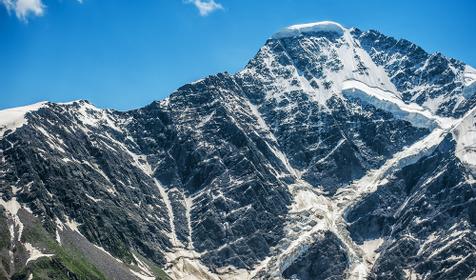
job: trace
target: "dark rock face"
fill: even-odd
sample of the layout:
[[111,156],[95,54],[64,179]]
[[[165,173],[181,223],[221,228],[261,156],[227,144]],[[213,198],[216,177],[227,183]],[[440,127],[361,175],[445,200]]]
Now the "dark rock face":
[[[166,118],[175,120],[164,134],[157,134],[146,129],[145,135],[138,134],[144,130],[133,128],[156,118],[146,108],[137,113],[145,119],[137,119],[137,124],[132,122],[130,131],[135,130],[139,133],[133,137],[146,139],[158,145],[157,149],[147,157],[157,159],[154,176],[167,188],[176,188],[194,197],[191,222],[193,246],[198,252],[206,252],[202,260],[211,266],[223,266],[248,267],[260,257],[266,255],[267,249],[281,238],[283,218],[291,199],[284,182],[275,175],[286,172],[284,165],[271,150],[273,144],[262,137],[257,129],[257,121],[250,111],[246,100],[240,95],[240,91],[232,77],[224,74],[209,78],[202,82],[184,87],[172,94],[166,105],[157,103],[150,106],[157,106],[157,115],[163,114],[163,123],[167,122]],[[177,222],[175,227],[188,236],[188,228],[182,227],[187,223]],[[175,142],[163,141],[159,138],[168,133]],[[175,220],[180,221],[180,214],[176,213]]]
[[[234,74],[221,73],[182,87],[165,100],[128,112],[98,109],[84,100],[62,105],[50,103],[26,115],[28,123],[0,137],[0,189],[5,210],[10,211],[6,202],[18,202],[23,211],[30,211],[54,239],[58,232],[69,232],[75,237],[62,240],[84,240],[83,249],[101,247],[126,264],[139,265],[138,257],[167,268],[184,259],[203,265],[209,272],[223,275],[226,268],[254,271],[263,260],[283,264],[277,271],[259,271],[255,278],[271,278],[276,275],[291,279],[343,279],[350,275],[360,257],[356,255],[366,241],[383,238],[384,242],[375,260],[364,260],[374,279],[407,279],[415,275],[424,275],[429,279],[461,279],[474,274],[474,226],[476,221],[472,175],[456,156],[456,144],[450,133],[433,153],[412,164],[393,170],[385,183],[362,197],[349,195],[360,179],[367,178],[386,165],[394,164],[399,153],[429,136],[433,127],[418,127],[383,108],[341,95],[343,84],[351,80],[362,81],[371,85],[396,88],[405,102],[429,106],[435,118],[442,116],[460,117],[473,107],[474,97],[463,97],[465,64],[438,54],[432,56],[408,41],[394,39],[373,31],[363,32],[354,29],[344,36],[334,32],[310,32],[299,36],[268,40],[242,72]],[[8,253],[18,244],[9,242],[8,227],[14,225],[14,237],[21,235],[18,221],[0,215],[1,254],[9,261]],[[301,252],[292,247],[291,231],[297,236],[320,226],[319,230],[308,236],[322,236]],[[101,252],[88,254],[104,268],[112,261],[101,261]],[[299,223],[305,211],[307,222],[300,228],[289,223],[291,217]],[[295,197],[298,188],[317,197]],[[347,209],[346,199],[360,199]],[[2,266],[1,275],[14,275]],[[320,213],[311,207],[321,207]],[[122,267],[110,271],[122,271]]]
[[385,242],[381,249],[380,255],[372,271],[372,279],[408,279],[409,275],[425,275],[426,279],[465,279],[474,273],[475,258],[473,258],[476,241],[474,216],[476,189],[466,169],[454,155],[455,143],[451,136],[447,136],[434,153],[402,169],[392,176],[388,183],[362,200],[346,215],[352,237],[358,242],[379,238],[385,238]]
[[[29,125],[21,128],[1,141],[3,155],[6,160],[3,189],[4,196],[12,195],[10,186],[16,186],[21,189],[17,200],[28,205],[34,214],[42,218],[47,229],[54,234],[56,227],[55,217],[65,222],[66,216],[80,224],[81,233],[94,243],[100,245],[120,258],[131,261],[132,257],[129,251],[131,247],[142,253],[149,252],[149,257],[158,263],[164,263],[163,257],[156,253],[156,248],[166,248],[170,246],[170,242],[161,231],[168,228],[166,223],[157,218],[166,216],[165,206],[157,189],[150,178],[134,164],[122,146],[126,141],[125,137],[106,124],[100,124],[96,127],[86,125],[76,114],[81,103],[65,106],[52,105],[33,114],[29,117]],[[150,216],[157,216],[155,223],[149,223]],[[100,114],[94,110],[87,114]],[[146,212],[137,205],[148,208]],[[15,143],[13,148],[9,143]],[[85,127],[91,130],[85,131]]]
[[327,232],[322,240],[318,241],[284,271],[282,276],[286,279],[299,279],[303,280],[318,279],[344,279],[344,273],[348,265],[348,257],[342,243],[340,241],[334,234]]

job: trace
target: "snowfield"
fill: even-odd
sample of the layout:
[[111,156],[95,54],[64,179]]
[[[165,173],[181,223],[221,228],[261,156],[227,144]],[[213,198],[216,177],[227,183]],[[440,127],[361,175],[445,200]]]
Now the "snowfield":
[[392,113],[397,118],[408,121],[416,127],[427,128],[431,130],[437,127],[443,128],[445,129],[451,127],[455,120],[450,118],[445,118],[439,117],[415,103],[406,103],[396,96],[398,95],[390,91],[379,88],[380,87],[370,86],[363,82],[355,79],[345,80],[343,84],[342,91],[344,96],[350,98],[358,98],[361,102],[372,105],[379,109]]
[[41,102],[27,106],[19,107],[8,109],[0,110],[0,140],[4,135],[7,130],[11,130],[13,132],[18,128],[22,126],[27,123],[25,115],[30,112],[36,111],[45,106],[48,102]]
[[455,137],[457,142],[456,153],[457,157],[472,170],[474,176],[476,176],[476,113],[474,110],[464,117],[454,130],[453,133]]

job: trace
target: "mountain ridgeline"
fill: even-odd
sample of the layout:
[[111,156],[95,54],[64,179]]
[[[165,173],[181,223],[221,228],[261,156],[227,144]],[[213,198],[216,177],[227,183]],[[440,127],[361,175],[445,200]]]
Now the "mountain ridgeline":
[[335,22],[319,22],[288,27],[272,36],[242,70],[235,74],[221,73],[181,87],[167,98],[139,109],[124,112],[98,108],[83,100],[60,104],[47,102],[0,111],[0,279],[399,279],[472,279],[476,272],[476,69],[438,53],[430,54],[407,40],[398,40],[378,32],[344,28]]

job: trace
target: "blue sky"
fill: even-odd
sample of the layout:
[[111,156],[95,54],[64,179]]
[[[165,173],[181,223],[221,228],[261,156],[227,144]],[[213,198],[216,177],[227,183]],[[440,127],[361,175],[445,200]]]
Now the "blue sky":
[[0,0],[0,108],[24,105],[45,100],[61,102],[79,99],[88,99],[97,106],[124,110],[143,106],[154,100],[163,99],[180,86],[208,75],[226,71],[233,73],[242,68],[254,55],[267,38],[283,27],[294,24],[326,20],[336,21],[348,27],[355,26],[361,29],[376,29],[388,35],[411,40],[431,52],[438,51],[476,66],[476,23],[474,16],[476,1],[444,1],[393,1],[285,0],[164,0]]

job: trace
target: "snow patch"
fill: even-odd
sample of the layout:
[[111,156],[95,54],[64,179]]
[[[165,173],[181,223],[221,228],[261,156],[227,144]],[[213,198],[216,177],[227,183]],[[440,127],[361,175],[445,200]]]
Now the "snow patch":
[[96,202],[96,203],[101,201],[103,200],[99,199],[93,197],[88,194],[85,194],[86,196],[87,197],[94,202]]
[[45,254],[43,253],[39,250],[31,245],[31,244],[27,242],[23,244],[25,248],[29,254],[29,258],[27,259],[26,264],[27,264],[31,261],[33,261],[42,257],[51,257],[55,255],[53,254]]
[[468,65],[466,65],[465,68],[463,75],[464,75],[464,85],[467,86],[476,82],[476,69]]
[[66,225],[69,229],[78,233],[81,235],[82,235],[79,230],[79,228],[80,224],[73,220],[68,218],[68,221],[67,219]]
[[165,204],[166,205],[167,213],[168,213],[170,229],[171,231],[169,235],[173,246],[180,246],[179,241],[176,234],[175,225],[174,221],[175,221],[172,205],[167,192],[157,179],[153,178],[154,181]]
[[401,100],[396,93],[373,86],[370,86],[363,82],[353,79],[345,80],[342,89],[343,95],[348,98],[356,98],[367,104],[371,104],[377,108],[392,113],[394,117],[408,121],[416,127],[427,128],[431,130],[437,127],[448,128],[454,121],[450,119],[438,117],[432,114],[430,111],[426,110],[416,103],[406,103]]
[[303,24],[293,25],[285,28],[271,37],[274,39],[279,39],[289,37],[294,37],[298,36],[302,34],[314,32],[331,32],[336,33],[342,36],[346,29],[340,24],[335,22],[329,21],[321,21],[323,22],[318,22]]
[[110,253],[107,251],[102,247],[95,244],[91,243],[95,248],[101,251],[106,254],[110,257],[114,259],[119,263],[123,264],[125,263],[121,260],[115,257]]
[[294,197],[294,202],[291,209],[292,212],[297,212],[307,210],[313,208],[321,204],[321,199],[312,191],[308,189],[302,189],[297,191]]
[[416,280],[421,279],[420,275],[412,269],[403,269],[403,271],[405,275],[405,279],[412,280]]
[[139,279],[144,280],[154,280],[157,278],[154,276],[145,275],[139,272],[132,270],[134,269],[129,269],[131,273],[138,277]]
[[0,199],[0,205],[2,205],[5,209],[12,221],[12,223],[9,228],[11,240],[12,247],[15,241],[15,231],[18,227],[17,240],[19,243],[21,240],[23,230],[24,226],[19,217],[17,213],[22,208],[20,204],[14,196],[12,199],[8,201],[4,201],[3,199]]
[[58,243],[58,244],[62,244],[60,235],[58,227],[55,232],[55,238]]
[[43,107],[48,103],[46,102],[40,102],[32,105],[13,108],[2,110],[0,110],[0,140],[4,135],[4,134],[8,129],[13,131],[27,123],[26,117],[25,117],[27,113],[33,112],[38,110]]
[[355,279],[362,280],[367,279],[368,273],[368,267],[363,263],[358,263],[350,272],[348,279]]
[[188,240],[188,244],[187,248],[190,250],[193,250],[192,229],[192,219],[191,215],[193,204],[193,198],[186,196],[185,195],[185,199],[184,206],[186,210],[185,217],[186,215],[187,222],[188,234],[187,238]]
[[178,248],[175,252],[166,254],[168,261],[171,265],[166,271],[173,279],[193,280],[197,279],[210,280],[220,280],[220,278],[210,271],[206,266],[201,263],[200,259],[200,254],[194,251],[185,250]]
[[153,276],[154,275],[151,271],[149,266],[138,258],[133,252],[133,257],[137,263],[138,267],[143,271],[145,275]]
[[467,65],[465,68],[463,76],[464,78],[464,85],[463,94],[464,98],[469,99],[474,96],[475,93],[476,95],[476,69],[472,68],[472,67]]
[[365,254],[367,258],[368,259],[369,259],[373,262],[378,258],[379,254],[377,251],[379,247],[383,244],[384,241],[381,237],[380,239],[370,240],[366,240],[361,247]]
[[470,168],[473,174],[476,175],[476,120],[475,116],[476,114],[476,110],[465,117],[463,119],[459,125],[454,129],[453,134],[455,138],[457,143],[456,150],[456,155],[466,166]]
[[130,269],[131,272],[139,278],[143,280],[152,280],[157,279],[151,271],[149,266],[143,262],[133,253],[132,252],[133,257],[137,263],[138,267],[141,271],[139,272],[135,271],[132,269]]

